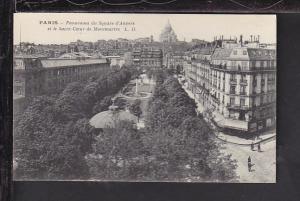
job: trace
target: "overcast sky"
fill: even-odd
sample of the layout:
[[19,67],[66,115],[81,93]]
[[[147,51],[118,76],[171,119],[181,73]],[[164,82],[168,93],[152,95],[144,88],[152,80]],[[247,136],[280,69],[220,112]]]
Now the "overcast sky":
[[[276,43],[276,15],[251,15],[207,14],[104,14],[54,13],[18,13],[14,15],[14,44],[18,44],[20,41],[25,42],[33,42],[36,44],[65,44],[79,39],[85,41],[92,41],[122,38],[133,39],[141,37],[148,37],[152,34],[156,42],[162,30],[169,20],[179,40],[184,40],[189,41],[194,38],[212,41],[215,36],[223,35],[226,37],[243,35],[245,40],[250,39],[250,35],[260,35],[260,41],[267,43]],[[53,25],[41,24],[41,21],[58,21],[56,28],[70,28],[72,31],[53,31]],[[87,27],[94,28],[95,26],[99,28],[120,28],[120,31],[86,31]],[[115,24],[103,26],[99,25],[91,25],[91,21],[98,22],[110,22]],[[67,21],[72,22],[89,22],[89,26],[85,25],[75,25],[67,24]],[[120,26],[115,23],[120,21],[125,22],[134,23],[134,25]],[[80,28],[85,28],[85,31],[73,30],[73,27]],[[124,32],[124,27],[131,30]],[[135,27],[135,31],[132,31],[131,27]],[[48,28],[52,29],[50,32]]]

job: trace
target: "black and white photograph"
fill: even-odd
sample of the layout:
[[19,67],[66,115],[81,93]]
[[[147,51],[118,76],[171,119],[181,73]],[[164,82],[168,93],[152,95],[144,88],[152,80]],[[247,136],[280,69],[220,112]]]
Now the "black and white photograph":
[[103,13],[14,13],[13,46],[13,180],[18,181],[101,181],[154,182],[240,183],[276,183],[276,94],[277,50],[276,15],[268,14],[160,14]]

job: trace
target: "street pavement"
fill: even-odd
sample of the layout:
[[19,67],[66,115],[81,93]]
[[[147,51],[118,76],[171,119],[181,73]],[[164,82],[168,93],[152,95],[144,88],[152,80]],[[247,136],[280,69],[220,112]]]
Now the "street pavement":
[[[227,143],[222,145],[222,152],[226,154],[231,154],[233,159],[237,160],[237,167],[236,172],[239,177],[239,182],[246,183],[276,183],[276,141],[274,140],[261,145],[261,152],[257,152],[257,147],[253,152],[250,148],[250,146],[243,146]],[[251,172],[248,171],[248,158],[250,155],[252,163],[254,165]]]

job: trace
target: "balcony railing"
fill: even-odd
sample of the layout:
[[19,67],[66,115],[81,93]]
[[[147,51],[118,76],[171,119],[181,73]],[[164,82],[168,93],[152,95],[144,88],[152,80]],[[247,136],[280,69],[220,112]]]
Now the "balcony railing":
[[237,80],[235,79],[230,79],[230,84],[237,84]]
[[232,71],[248,72],[251,71],[272,71],[276,70],[276,66],[268,67],[247,67],[235,66],[231,66],[221,65],[211,64],[211,67],[216,69]]
[[275,79],[268,79],[267,82],[268,84],[272,84],[275,83]]
[[240,105],[232,104],[228,103],[227,106],[227,108],[231,109],[242,110],[248,110],[252,108],[246,105]]
[[243,85],[247,85],[248,84],[247,80],[240,80],[240,84]]

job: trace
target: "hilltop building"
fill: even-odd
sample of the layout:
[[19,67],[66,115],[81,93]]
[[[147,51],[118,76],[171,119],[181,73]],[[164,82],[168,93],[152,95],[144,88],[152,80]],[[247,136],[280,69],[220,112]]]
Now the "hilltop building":
[[169,21],[168,21],[166,25],[162,31],[159,37],[159,41],[165,43],[173,43],[178,41],[177,38],[177,36],[172,27]]

